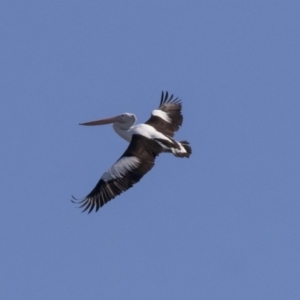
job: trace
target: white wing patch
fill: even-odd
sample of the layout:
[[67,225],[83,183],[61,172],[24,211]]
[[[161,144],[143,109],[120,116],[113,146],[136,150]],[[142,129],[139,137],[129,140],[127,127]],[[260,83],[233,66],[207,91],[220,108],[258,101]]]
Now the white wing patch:
[[172,120],[171,119],[166,112],[165,112],[161,110],[153,110],[152,113],[153,116],[155,116],[159,117],[165,121],[169,123],[171,123]]
[[132,156],[128,157],[124,156],[126,157],[123,157],[118,161],[103,174],[101,178],[102,179],[105,181],[106,181],[122,177],[126,172],[132,169],[137,167],[140,161],[137,157]]

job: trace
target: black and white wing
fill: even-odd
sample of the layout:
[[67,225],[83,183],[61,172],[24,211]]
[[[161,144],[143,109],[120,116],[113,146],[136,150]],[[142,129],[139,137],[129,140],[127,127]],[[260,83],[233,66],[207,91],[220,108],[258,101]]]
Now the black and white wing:
[[182,105],[181,104],[181,100],[177,98],[173,99],[173,94],[168,98],[168,92],[165,94],[162,92],[160,105],[158,109],[152,111],[152,114],[149,120],[145,124],[152,126],[158,131],[170,137],[173,137],[175,132],[179,130],[180,126],[182,125],[183,119],[181,112]]
[[139,135],[134,134],[127,149],[117,162],[103,174],[101,178],[93,190],[83,199],[79,201],[74,198],[73,202],[79,202],[84,209],[83,211],[88,210],[88,214],[95,208],[96,211],[109,201],[113,199],[118,195],[132,187],[136,183],[149,171],[151,170],[154,165],[155,158],[163,149],[154,141]]

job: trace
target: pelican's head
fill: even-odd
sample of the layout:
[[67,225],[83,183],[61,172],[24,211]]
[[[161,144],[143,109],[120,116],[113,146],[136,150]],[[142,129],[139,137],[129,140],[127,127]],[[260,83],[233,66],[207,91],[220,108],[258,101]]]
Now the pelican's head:
[[124,113],[122,114],[114,117],[88,122],[78,124],[81,125],[92,126],[99,125],[103,125],[113,123],[117,125],[119,127],[123,129],[128,129],[134,124],[136,120],[136,116],[134,114],[130,113]]
[[117,117],[119,117],[123,120],[120,122],[117,123],[130,123],[134,124],[134,123],[136,120],[136,116],[134,114],[130,113],[124,113],[119,116]]

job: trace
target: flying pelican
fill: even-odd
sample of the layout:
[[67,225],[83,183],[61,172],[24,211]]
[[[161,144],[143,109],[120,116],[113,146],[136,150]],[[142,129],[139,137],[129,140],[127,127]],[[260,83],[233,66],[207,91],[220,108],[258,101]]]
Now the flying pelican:
[[113,199],[118,195],[132,187],[136,183],[153,167],[156,156],[163,152],[168,152],[177,157],[189,157],[192,152],[192,150],[187,141],[182,141],[178,142],[173,139],[174,133],[179,129],[182,124],[183,118],[181,112],[181,101],[177,98],[173,99],[173,94],[169,98],[167,93],[162,92],[160,104],[159,108],[152,111],[151,117],[144,124],[134,125],[137,117],[131,113],[124,113],[114,117],[78,124],[89,126],[113,123],[113,127],[117,134],[130,143],[123,155],[104,173],[94,188],[85,198],[80,201],[73,197],[73,202],[81,203],[81,206],[90,213],[95,207],[96,211],[109,201]]

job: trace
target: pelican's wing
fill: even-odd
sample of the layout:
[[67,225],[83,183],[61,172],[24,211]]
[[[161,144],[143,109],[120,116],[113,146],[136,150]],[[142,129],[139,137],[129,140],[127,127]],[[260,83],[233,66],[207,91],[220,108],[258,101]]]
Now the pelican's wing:
[[89,214],[95,207],[96,211],[106,203],[118,195],[132,187],[136,183],[149,171],[151,170],[154,165],[155,157],[161,152],[162,148],[154,141],[146,138],[140,135],[133,135],[130,143],[127,149],[117,162],[103,174],[101,178],[95,187],[84,199],[79,202],[84,209],[84,211],[88,210]]
[[179,129],[182,124],[183,118],[181,111],[182,106],[181,104],[181,100],[177,98],[173,99],[173,94],[168,98],[168,92],[165,94],[162,92],[160,105],[158,109],[152,111],[152,114],[149,120],[144,123],[154,127],[158,131],[168,136],[173,137],[175,132]]

